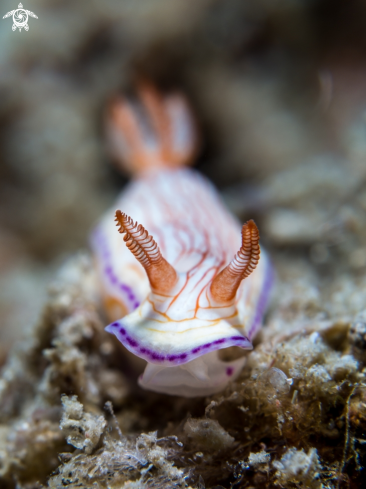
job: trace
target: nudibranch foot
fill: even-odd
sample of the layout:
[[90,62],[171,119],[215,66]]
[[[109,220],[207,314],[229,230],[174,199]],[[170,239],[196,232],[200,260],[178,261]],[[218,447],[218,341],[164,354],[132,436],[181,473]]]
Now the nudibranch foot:
[[246,361],[245,356],[234,361],[226,362],[221,361],[218,356],[218,351],[213,351],[190,362],[178,366],[166,368],[156,365],[148,363],[144,373],[139,379],[139,385],[144,388],[158,392],[174,395],[189,397],[208,396],[214,394],[223,390],[229,382],[237,378]]

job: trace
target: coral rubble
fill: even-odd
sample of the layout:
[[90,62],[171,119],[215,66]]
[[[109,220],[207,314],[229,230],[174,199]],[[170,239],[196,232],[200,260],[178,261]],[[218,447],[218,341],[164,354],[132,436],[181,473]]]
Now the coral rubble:
[[[331,315],[331,301],[339,297],[325,292],[326,300],[303,291],[311,291],[310,277],[302,278],[300,267],[285,297],[275,297],[258,345],[248,356],[247,363],[240,377],[223,392],[209,398],[191,400],[151,393],[137,388],[136,379],[141,369],[103,329],[104,320],[92,263],[85,253],[66,262],[50,287],[49,296],[42,315],[27,339],[10,356],[1,378],[1,478],[3,487],[97,487],[243,487],[248,483],[253,487],[284,487],[335,488],[349,480],[362,481],[365,454],[363,434],[366,428],[366,391],[364,361],[360,351],[363,339],[362,316],[343,306],[341,322],[337,314]],[[278,289],[289,287],[279,279]],[[279,259],[278,270],[283,273],[283,265]]]
[[[5,489],[88,488],[289,488],[357,489],[366,487],[366,177],[365,2],[269,0],[255,2],[206,0],[195,2],[163,0],[63,2],[39,0],[33,9],[39,18],[26,33],[13,32],[5,21],[0,32],[0,365],[0,487]],[[108,99],[121,88],[130,87],[136,75],[153,79],[158,85],[183,89],[192,100],[205,140],[198,168],[215,182],[230,209],[243,221],[255,218],[277,275],[270,309],[240,377],[222,392],[209,398],[183,399],[141,390],[136,382],[144,367],[103,330],[106,324],[93,262],[89,252],[76,253],[86,245],[90,227],[114,199],[124,181],[108,164],[101,124]],[[232,350],[224,352],[228,359],[238,354]],[[52,277],[47,296],[42,290]]]

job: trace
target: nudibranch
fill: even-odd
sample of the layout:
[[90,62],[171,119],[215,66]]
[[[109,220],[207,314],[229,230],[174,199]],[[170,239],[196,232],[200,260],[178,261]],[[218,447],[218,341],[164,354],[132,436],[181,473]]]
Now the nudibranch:
[[112,322],[106,328],[132,353],[148,362],[138,383],[144,388],[163,393],[188,397],[205,396],[221,391],[230,381],[238,376],[245,362],[245,357],[226,362],[220,359],[219,350],[234,346],[246,349],[252,349],[252,340],[259,328],[268,298],[271,282],[271,268],[266,253],[259,247],[259,233],[256,225],[252,219],[242,226],[225,208],[212,184],[197,172],[182,166],[192,161],[198,144],[192,116],[183,98],[176,94],[163,96],[149,85],[142,85],[137,100],[121,98],[114,102],[109,114],[108,131],[113,149],[121,164],[136,176],[117,201],[116,207],[107,212],[93,234],[92,244],[96,256],[107,311]]

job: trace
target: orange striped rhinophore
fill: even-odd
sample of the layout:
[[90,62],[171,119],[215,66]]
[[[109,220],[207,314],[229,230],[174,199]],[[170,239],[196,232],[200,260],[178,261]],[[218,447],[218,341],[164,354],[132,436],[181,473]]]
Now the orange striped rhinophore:
[[177,94],[162,95],[151,85],[145,82],[139,84],[137,92],[138,97],[135,101],[125,97],[118,97],[112,103],[107,115],[107,131],[112,151],[122,167],[131,173],[141,173],[146,170],[153,169],[173,168],[192,163],[198,147],[198,141],[196,125],[187,103],[181,95]]
[[134,222],[130,217],[118,210],[115,215],[115,220],[119,228],[119,233],[125,233],[124,240],[129,249],[144,268],[146,272],[152,289],[155,293],[166,294],[173,288],[177,281],[177,274],[175,270],[163,257],[155,240],[148,233],[142,225]]
[[211,285],[211,292],[213,297],[217,302],[222,303],[233,301],[240,284],[242,280],[250,275],[255,269],[259,261],[260,255],[259,232],[254,220],[250,220],[242,226],[242,245],[239,251],[229,265],[222,270],[214,279]]

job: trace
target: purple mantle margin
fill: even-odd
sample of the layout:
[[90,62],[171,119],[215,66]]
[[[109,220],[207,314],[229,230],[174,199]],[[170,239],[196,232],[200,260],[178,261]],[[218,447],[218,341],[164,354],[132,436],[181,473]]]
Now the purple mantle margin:
[[114,274],[113,268],[110,262],[111,253],[108,247],[107,241],[100,228],[98,226],[94,231],[91,238],[91,245],[92,247],[98,255],[103,267],[103,272],[111,286],[117,290],[120,295],[121,292],[130,311],[131,312],[136,309],[140,304],[131,287],[119,281],[118,277]]
[[189,362],[202,355],[225,347],[236,346],[246,349],[252,349],[252,345],[247,337],[238,335],[219,339],[212,342],[203,344],[192,349],[178,354],[163,354],[145,347],[135,339],[127,334],[127,332],[123,325],[123,321],[121,320],[108,325],[105,330],[115,335],[126,348],[137,356],[144,359],[150,363],[159,364],[163,364],[173,366],[180,365]]
[[189,362],[202,355],[216,350],[233,346],[237,346],[246,349],[252,349],[252,344],[250,340],[258,328],[269,299],[269,296],[274,277],[272,266],[268,260],[268,265],[262,291],[258,301],[255,315],[249,333],[249,338],[243,335],[237,335],[219,339],[212,342],[206,343],[178,354],[163,354],[160,352],[151,350],[140,343],[134,338],[128,334],[122,320],[117,321],[109,325],[105,328],[107,332],[114,334],[118,339],[129,351],[151,363],[158,364],[163,364],[173,366],[180,365]]

